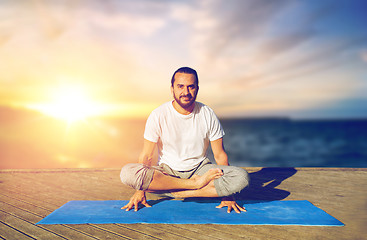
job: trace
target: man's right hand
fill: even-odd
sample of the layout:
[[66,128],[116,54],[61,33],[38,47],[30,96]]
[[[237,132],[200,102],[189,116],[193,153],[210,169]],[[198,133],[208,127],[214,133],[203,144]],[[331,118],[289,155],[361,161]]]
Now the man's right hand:
[[126,209],[126,211],[130,211],[134,206],[135,211],[139,211],[138,210],[139,203],[143,204],[146,207],[151,207],[146,201],[145,191],[137,190],[134,194],[130,199],[129,203],[121,208],[122,209]]

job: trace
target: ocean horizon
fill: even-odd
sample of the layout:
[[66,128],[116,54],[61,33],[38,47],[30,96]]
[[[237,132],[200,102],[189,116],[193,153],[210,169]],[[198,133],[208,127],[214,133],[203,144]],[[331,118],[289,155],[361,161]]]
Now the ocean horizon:
[[[20,110],[0,107],[0,169],[70,168],[119,168],[130,162],[137,162],[143,146],[143,135],[146,119],[94,118],[72,124],[31,111]],[[367,119],[305,119],[277,118],[219,118],[225,131],[224,144],[231,165],[243,167],[344,167],[367,168]],[[213,161],[213,155],[209,148],[208,157]]]
[[[367,167],[367,119],[311,119],[271,118],[239,118],[235,119],[220,119],[226,134],[224,138],[224,145],[229,157],[230,164],[243,167],[348,167],[363,168]],[[208,152],[209,155],[212,159],[212,154]]]

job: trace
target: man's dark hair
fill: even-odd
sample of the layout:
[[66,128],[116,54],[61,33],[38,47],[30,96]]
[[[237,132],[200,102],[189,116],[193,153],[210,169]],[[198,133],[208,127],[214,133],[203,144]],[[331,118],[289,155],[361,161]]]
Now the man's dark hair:
[[180,73],[193,74],[195,77],[195,83],[198,87],[198,76],[196,70],[193,69],[189,67],[182,67],[178,69],[174,72],[174,73],[171,80],[171,84],[172,88],[174,86],[175,76],[176,73]]

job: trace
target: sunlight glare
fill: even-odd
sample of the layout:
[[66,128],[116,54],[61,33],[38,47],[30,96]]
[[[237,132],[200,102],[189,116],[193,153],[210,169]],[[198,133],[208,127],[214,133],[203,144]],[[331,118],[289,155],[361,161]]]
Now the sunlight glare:
[[69,123],[85,119],[89,117],[99,115],[101,112],[101,107],[90,99],[82,88],[77,86],[63,86],[56,89],[53,93],[53,99],[50,103],[40,104],[32,107],[39,110],[43,113],[54,117],[68,121]]

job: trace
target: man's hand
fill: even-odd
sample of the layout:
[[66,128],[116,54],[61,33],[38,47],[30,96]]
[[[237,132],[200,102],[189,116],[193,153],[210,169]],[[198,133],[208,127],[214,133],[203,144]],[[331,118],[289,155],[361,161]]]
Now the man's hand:
[[144,191],[137,190],[134,194],[130,199],[129,203],[121,208],[122,209],[126,209],[126,211],[130,211],[134,206],[135,211],[139,211],[138,210],[139,203],[143,204],[146,207],[152,207],[146,202],[146,198],[145,193]]
[[217,208],[228,207],[228,208],[227,212],[230,213],[233,208],[236,213],[244,212],[248,211],[246,209],[238,205],[235,201],[233,197],[224,197],[222,200],[221,204],[216,207]]

